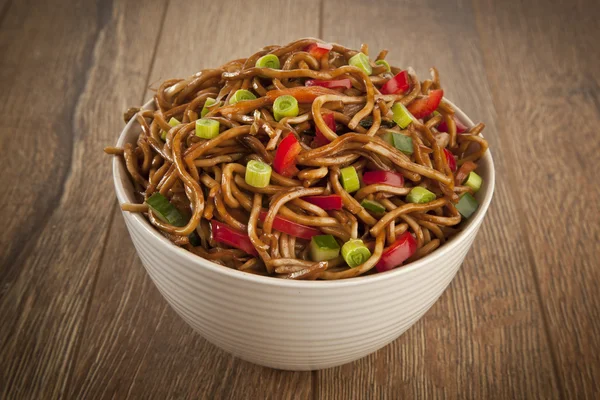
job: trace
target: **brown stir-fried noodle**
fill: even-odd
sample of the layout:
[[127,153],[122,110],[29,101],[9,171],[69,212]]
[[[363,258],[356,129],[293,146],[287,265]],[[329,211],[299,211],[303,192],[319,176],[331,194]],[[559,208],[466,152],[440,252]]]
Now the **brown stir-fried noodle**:
[[[481,137],[482,123],[458,135],[452,107],[443,99],[434,114],[412,122],[404,131],[393,122],[391,108],[397,101],[408,107],[441,87],[437,69],[431,68],[431,78],[421,82],[409,68],[410,89],[402,94],[381,94],[380,88],[401,69],[370,62],[373,71],[370,76],[347,61],[358,52],[336,44],[326,56],[318,58],[306,50],[316,39],[302,39],[283,46],[268,46],[247,58],[230,61],[218,68],[202,70],[188,79],[170,79],[160,85],[154,98],[157,111],[130,109],[124,119],[134,118],[141,127],[137,142],[120,148],[108,147],[105,152],[123,157],[140,204],[123,204],[122,210],[144,213],[150,222],[171,241],[208,260],[251,273],[296,279],[341,279],[366,274],[377,264],[385,248],[407,230],[416,238],[417,250],[408,261],[413,261],[433,251],[457,231],[461,218],[455,206],[460,194],[471,191],[450,167],[443,149],[453,152],[460,169],[472,170],[488,148],[487,142]],[[274,229],[275,216],[333,235],[340,245],[352,238],[361,238],[373,254],[366,262],[354,268],[348,267],[341,255],[329,261],[315,262],[310,259],[308,241]],[[302,148],[296,159],[297,173],[286,177],[273,171],[270,184],[262,189],[250,186],[244,179],[247,161],[256,160],[272,165],[279,144],[289,133],[297,138]],[[257,253],[257,257],[214,240],[210,233],[213,218],[248,236]],[[187,224],[176,227],[158,218],[143,201],[158,191],[189,217]],[[220,122],[220,135],[207,141],[195,135],[195,123],[208,97],[218,100],[205,117]],[[291,94],[299,100],[299,115],[275,121],[273,114],[273,101],[283,94]],[[405,179],[404,188],[383,183],[363,185],[363,172],[378,170],[402,173]],[[343,204],[342,209],[327,211],[306,201],[303,196],[340,194]],[[361,179],[361,189],[352,193],[346,192],[339,179],[341,168],[353,165]],[[412,137],[413,153],[407,156],[381,137],[390,131]],[[413,186],[421,186],[433,192],[438,198],[425,204],[407,203],[406,196]],[[313,86],[307,93],[305,83],[307,79],[330,80],[350,79],[352,88],[329,89]],[[256,68],[256,60],[267,54],[278,56],[282,69]],[[361,206],[363,199],[376,200],[386,208],[385,215],[375,215]],[[251,90],[258,99],[229,104],[229,100],[238,89]],[[314,142],[316,128],[331,143],[318,147]],[[335,133],[323,120],[324,113],[333,113],[336,125]],[[198,246],[192,246],[188,237],[193,231],[201,238]],[[173,127],[167,122],[174,117],[182,123]],[[385,49],[375,59],[381,60],[388,54]],[[447,133],[437,129],[444,121]],[[266,217],[260,219],[261,210],[266,212]],[[361,51],[367,53],[368,47],[363,45]],[[303,94],[309,93],[309,100],[303,99]]]

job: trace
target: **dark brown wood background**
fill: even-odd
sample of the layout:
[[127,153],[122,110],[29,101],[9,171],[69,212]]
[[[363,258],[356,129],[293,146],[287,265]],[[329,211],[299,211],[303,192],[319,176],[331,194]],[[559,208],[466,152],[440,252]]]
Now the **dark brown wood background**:
[[[591,399],[600,396],[600,58],[600,1],[388,1],[331,0],[223,1],[147,0],[142,1],[0,0],[0,86],[2,90],[0,213],[3,228],[0,232],[0,398],[240,398],[337,399],[346,398]],[[122,111],[151,97],[149,88],[166,78],[187,76],[201,69],[252,53],[266,44],[283,43],[303,36],[316,36],[355,47],[366,41],[373,51],[388,47],[393,64],[414,67],[422,77],[433,64],[439,68],[446,94],[476,121],[484,121],[497,169],[497,187],[494,201],[473,248],[451,286],[429,312],[404,335],[384,349],[352,364],[312,373],[277,371],[243,362],[210,345],[176,316],[150,281],[134,251],[115,200],[109,158],[101,153],[104,146],[113,144],[123,126]]]

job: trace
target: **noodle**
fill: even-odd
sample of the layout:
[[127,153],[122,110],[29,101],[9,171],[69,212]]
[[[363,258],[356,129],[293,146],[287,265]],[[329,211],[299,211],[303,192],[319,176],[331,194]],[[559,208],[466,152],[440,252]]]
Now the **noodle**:
[[[428,107],[435,93],[443,90],[438,69],[430,68],[431,77],[421,82],[410,67],[405,73],[408,85],[405,91],[390,92],[385,86],[402,70],[375,61],[385,60],[388,50],[372,51],[371,73],[351,62],[360,52],[335,44],[326,53],[312,52],[321,42],[314,39],[301,39],[283,46],[269,46],[244,59],[233,60],[217,68],[200,71],[188,79],[170,79],[161,84],[154,97],[156,111],[131,108],[125,114],[125,121],[133,120],[139,128],[138,139],[121,147],[105,147],[106,153],[123,159],[138,201],[121,205],[123,211],[141,213],[170,241],[202,257],[245,272],[290,279],[342,279],[373,273],[394,246],[409,235],[416,247],[405,262],[410,262],[428,255],[459,231],[464,216],[458,202],[480,189],[465,179],[488,149],[488,143],[481,135],[484,125],[480,123],[467,131],[457,123],[453,107],[440,95],[433,109],[422,112],[419,107]],[[362,240],[370,255],[352,269],[341,254],[324,261],[314,257],[310,248],[310,236],[333,235],[340,246],[351,240]],[[247,182],[247,163],[252,160],[271,165],[270,182],[261,188]],[[292,160],[293,169],[277,169],[278,154],[290,134],[298,144],[299,152]],[[274,101],[282,95],[291,95],[299,101],[297,114],[280,117],[274,110]],[[182,219],[176,225],[151,205],[149,198],[163,195]],[[219,123],[219,134],[209,139],[197,136],[196,122],[201,116]],[[406,106],[414,116],[404,129],[395,123],[396,102]],[[360,187],[350,192],[341,180],[348,167],[357,172]],[[384,180],[366,183],[368,172],[402,177],[401,184]],[[215,235],[216,224],[238,238],[239,242],[225,242]],[[259,67],[261,57],[278,57],[280,68]],[[422,202],[409,199],[416,187],[434,197]],[[308,80],[345,82],[331,87],[310,86]],[[412,144],[412,152],[399,147],[393,134]],[[309,199],[315,197],[340,201],[341,208]],[[250,91],[256,99],[237,101],[239,90]],[[370,49],[364,43],[359,50],[367,57]],[[368,201],[381,209],[364,208]]]

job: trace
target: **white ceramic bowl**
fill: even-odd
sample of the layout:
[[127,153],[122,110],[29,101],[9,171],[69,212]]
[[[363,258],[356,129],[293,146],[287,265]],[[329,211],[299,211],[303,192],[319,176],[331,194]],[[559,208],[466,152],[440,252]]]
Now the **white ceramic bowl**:
[[[461,232],[431,254],[406,266],[384,273],[336,281],[293,281],[259,276],[235,270],[210,262],[174,245],[151,226],[143,216],[135,213],[123,212],[123,216],[136,249],[148,273],[167,301],[182,318],[211,343],[245,360],[273,368],[293,370],[315,370],[344,364],[368,355],[393,341],[424,315],[450,283],[463,261],[479,229],[491,201],[494,188],[494,166],[489,150],[481,161],[479,170],[485,183],[476,196],[481,205]],[[119,203],[134,202],[133,189],[122,159],[115,156],[113,166],[114,182]],[[135,141],[140,129],[133,118],[126,126],[118,141],[118,146]],[[469,127],[474,123],[455,106],[458,118]],[[144,107],[153,108],[153,101]]]

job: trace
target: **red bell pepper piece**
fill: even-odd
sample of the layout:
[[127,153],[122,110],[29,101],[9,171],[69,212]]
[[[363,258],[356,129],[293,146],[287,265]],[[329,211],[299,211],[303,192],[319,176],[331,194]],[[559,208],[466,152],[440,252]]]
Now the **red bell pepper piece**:
[[[318,127],[316,126],[314,143],[319,147],[326,145],[331,141],[325,137]],[[327,113],[323,115],[323,119],[325,123],[331,130],[335,132],[336,128],[335,119],[333,113]]]
[[379,184],[384,184],[396,187],[404,187],[404,178],[402,174],[396,172],[380,171],[368,171],[363,174],[363,181],[365,185]]
[[419,98],[415,100],[407,106],[408,111],[417,119],[423,118],[428,115],[432,113],[436,110],[440,103],[443,96],[443,92],[442,88],[437,90],[431,90],[428,96],[423,98]]
[[301,198],[310,203],[318,206],[324,210],[338,210],[342,208],[342,199],[340,195],[322,195],[318,196],[308,196]]
[[[459,120],[454,114],[452,117],[454,121],[456,126],[456,130],[458,134],[464,133],[468,131],[468,127],[463,124]],[[437,130],[441,132],[448,132],[448,127],[445,120],[441,120],[443,121],[437,126]]]
[[292,95],[300,103],[311,103],[319,96],[328,94],[339,95],[338,91],[318,86],[299,86],[280,90],[274,90],[268,91],[264,97],[268,100],[266,101],[272,103],[279,97],[285,95]]
[[301,147],[295,136],[291,132],[282,140],[277,149],[273,163],[273,167],[277,173],[287,177],[291,177],[297,172],[296,165],[296,156],[301,152]]
[[331,44],[325,43],[314,43],[309,45],[303,49],[314,57],[318,59],[327,54],[331,51],[333,47]]
[[410,82],[408,72],[405,70],[400,72],[388,81],[381,87],[380,92],[385,95],[390,94],[395,94],[407,92],[410,87]]
[[253,256],[258,256],[258,252],[253,245],[248,235],[214,219],[211,220],[212,233],[213,239],[218,242],[237,248]]
[[462,185],[467,178],[470,172],[474,171],[477,167],[477,166],[478,165],[471,161],[465,161],[461,166],[455,176],[455,185]]
[[343,88],[350,89],[352,86],[350,79],[346,79],[330,80],[308,80],[305,82],[305,86],[319,86],[327,88]]
[[378,272],[384,272],[393,269],[401,264],[415,253],[417,248],[417,243],[415,239],[409,231],[405,231],[391,246],[385,249],[380,259],[375,267]]
[[[315,228],[296,223],[294,222],[278,216],[276,216],[273,223],[273,229],[302,239],[310,240],[313,236],[320,235],[321,231]],[[259,217],[260,221],[264,222],[267,216],[267,212],[262,210],[260,211]]]
[[447,163],[452,172],[454,172],[457,170],[457,166],[455,157],[454,156],[448,149],[444,148],[444,153],[446,157]]

